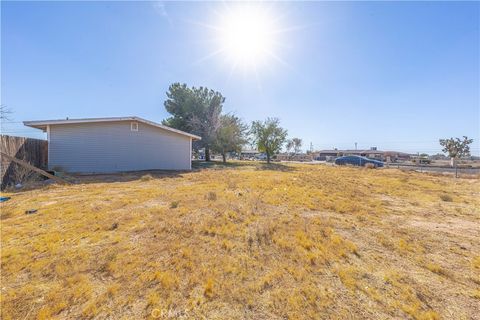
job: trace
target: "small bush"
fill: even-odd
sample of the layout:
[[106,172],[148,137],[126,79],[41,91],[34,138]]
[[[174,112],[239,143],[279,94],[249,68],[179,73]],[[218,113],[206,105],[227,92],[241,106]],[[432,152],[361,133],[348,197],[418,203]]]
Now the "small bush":
[[87,307],[83,309],[82,314],[85,318],[94,318],[97,314],[99,311],[95,303],[90,303]]
[[161,284],[164,289],[170,289],[176,285],[178,281],[174,273],[168,271],[164,272],[160,271],[156,271],[154,276],[156,281],[157,281]]
[[51,312],[48,307],[43,307],[39,312],[37,315],[37,319],[41,320],[46,319],[50,319],[51,317]]
[[479,299],[480,301],[480,290],[476,289],[478,290],[474,290],[471,296],[476,299]]
[[209,192],[207,195],[207,199],[210,201],[215,201],[217,200],[217,196],[215,192]]
[[21,184],[25,185],[38,181],[42,180],[41,176],[35,172],[29,169],[15,163],[11,165],[13,169],[11,178],[13,179],[13,185],[20,183]]
[[428,270],[432,272],[443,276],[444,272],[440,265],[432,263],[427,263],[425,266]]
[[157,292],[153,291],[151,291],[147,296],[147,307],[158,305],[158,302],[159,304],[161,298],[159,294]]
[[170,208],[174,209],[178,207],[179,203],[179,201],[174,201],[170,203]]
[[149,181],[153,179],[152,175],[150,174],[145,174],[147,175],[143,175],[140,180],[143,181]]
[[480,256],[475,257],[472,261],[472,266],[475,268],[480,269]]
[[213,291],[214,283],[213,279],[209,278],[206,283],[204,287],[204,294],[207,298],[211,298],[213,295]]
[[440,194],[440,199],[443,201],[448,202],[452,202],[453,200],[453,199],[450,195],[446,194],[442,194],[441,196]]
[[115,296],[118,292],[119,288],[120,290],[120,285],[116,283],[111,285],[107,288],[107,293],[109,297],[111,297]]

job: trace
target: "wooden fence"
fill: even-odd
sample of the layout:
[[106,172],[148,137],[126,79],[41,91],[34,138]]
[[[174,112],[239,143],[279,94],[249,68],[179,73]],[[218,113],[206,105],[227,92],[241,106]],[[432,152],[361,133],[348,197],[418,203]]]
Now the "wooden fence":
[[[48,142],[44,140],[4,135],[1,135],[0,146],[2,152],[15,158],[23,160],[36,167],[46,169],[48,162]],[[32,172],[23,168],[17,164],[13,163],[5,157],[1,157],[1,188],[2,190],[9,185],[21,182],[32,174]]]

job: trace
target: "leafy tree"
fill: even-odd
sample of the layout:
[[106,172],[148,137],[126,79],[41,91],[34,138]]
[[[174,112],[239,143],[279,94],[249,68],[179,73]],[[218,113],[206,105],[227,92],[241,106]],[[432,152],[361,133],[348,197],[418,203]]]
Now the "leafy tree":
[[302,145],[302,139],[298,138],[294,138],[292,139],[294,152],[296,154],[300,153]]
[[191,118],[193,117],[193,113],[196,107],[196,103],[193,90],[185,84],[175,83],[170,86],[166,94],[168,99],[164,103],[165,109],[173,116],[162,121],[163,124],[184,131],[192,131]]
[[268,118],[264,121],[253,121],[251,128],[251,133],[258,150],[266,153],[267,157],[267,163],[270,163],[271,156],[279,151],[286,140],[287,134],[287,130],[280,127],[279,124],[279,119],[275,118]]
[[241,119],[232,114],[220,115],[220,125],[216,133],[216,137],[212,145],[212,149],[222,155],[223,163],[226,163],[226,154],[229,152],[240,152],[242,148],[247,142],[247,137],[248,126],[243,123]]
[[173,116],[164,120],[163,124],[177,129],[193,133],[202,137],[202,140],[194,142],[194,149],[205,148],[205,155],[206,161],[210,161],[210,149],[216,137],[217,131],[220,125],[220,117],[225,99],[219,92],[202,87],[189,87],[185,84],[175,83],[169,87],[167,94],[167,99],[164,103],[165,109]]
[[466,156],[470,155],[470,145],[473,141],[473,139],[468,139],[468,136],[463,136],[463,140],[459,138],[441,139],[439,141],[440,145],[443,147],[442,151],[447,154],[451,159],[451,164],[455,166],[456,176],[457,178],[457,164],[456,159]]

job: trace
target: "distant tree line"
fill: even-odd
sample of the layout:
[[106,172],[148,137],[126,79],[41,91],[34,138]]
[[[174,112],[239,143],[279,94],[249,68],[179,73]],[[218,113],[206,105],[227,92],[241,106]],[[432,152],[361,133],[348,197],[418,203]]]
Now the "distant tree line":
[[[221,154],[224,163],[229,152],[241,152],[243,146],[250,142],[260,151],[266,154],[268,163],[270,163],[272,156],[279,152],[287,140],[287,130],[281,127],[279,119],[275,118],[268,118],[263,121],[255,121],[249,126],[233,113],[222,113],[225,99],[220,92],[203,87],[189,87],[185,84],[173,83],[167,91],[167,99],[164,103],[165,108],[172,116],[163,121],[163,124],[180,130],[193,133],[202,137],[201,141],[195,141],[193,146],[196,150],[204,148],[206,162],[211,160],[211,151]],[[294,138],[287,143],[287,151],[293,150],[297,153],[301,151],[302,139]]]

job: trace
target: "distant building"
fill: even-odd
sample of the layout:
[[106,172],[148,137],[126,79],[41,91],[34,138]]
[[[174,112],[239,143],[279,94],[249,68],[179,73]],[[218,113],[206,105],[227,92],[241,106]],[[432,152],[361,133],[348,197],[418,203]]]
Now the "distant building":
[[378,150],[375,146],[367,150],[341,150],[337,149],[327,150],[321,150],[313,153],[314,155],[314,159],[321,161],[332,160],[337,157],[349,155],[354,155],[363,156],[368,158],[380,160],[386,162],[390,162],[407,161],[410,159],[411,155],[407,153],[395,151],[386,151]]
[[431,155],[429,158],[432,160],[449,160],[449,158],[443,154],[442,154],[438,153],[440,154]]
[[314,160],[313,153],[302,153],[296,154],[280,153],[275,156],[275,159],[279,161],[292,161],[309,162]]
[[246,159],[253,159],[259,156],[263,153],[255,149],[245,149],[240,152],[239,157],[241,160]]

